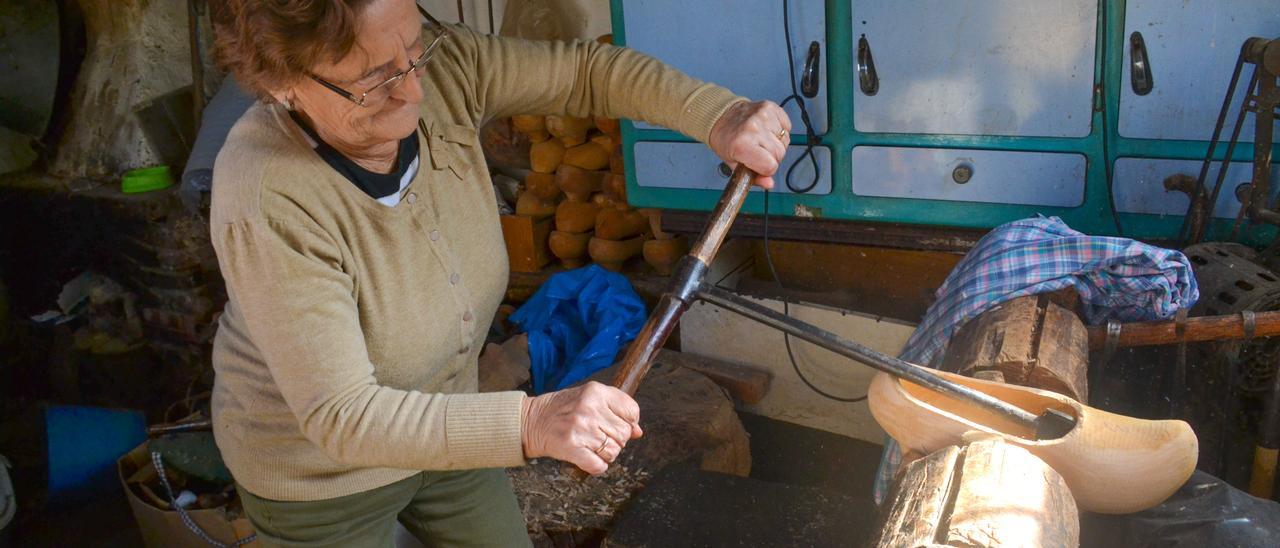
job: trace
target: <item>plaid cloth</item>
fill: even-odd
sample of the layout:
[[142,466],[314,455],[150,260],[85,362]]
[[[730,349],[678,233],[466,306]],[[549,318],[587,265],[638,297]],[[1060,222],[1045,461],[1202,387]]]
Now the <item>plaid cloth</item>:
[[[1179,251],[1160,248],[1124,238],[1088,236],[1070,228],[1057,217],[1037,217],[1007,223],[992,230],[960,261],[936,293],[936,300],[906,344],[900,359],[935,368],[940,364],[951,335],[968,320],[989,309],[1014,298],[1073,287],[1080,295],[1086,321],[1092,325],[1114,320],[1127,322],[1169,318],[1182,308],[1190,308],[1200,296],[1188,259]],[[881,502],[901,461],[901,453],[894,439],[887,440],[875,483],[876,502]]]

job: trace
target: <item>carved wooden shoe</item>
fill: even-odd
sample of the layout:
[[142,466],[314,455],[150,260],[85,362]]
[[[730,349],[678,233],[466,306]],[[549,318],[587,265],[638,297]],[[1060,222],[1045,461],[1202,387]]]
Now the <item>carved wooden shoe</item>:
[[551,231],[548,241],[551,252],[568,268],[575,268],[585,265],[588,253],[588,243],[592,237],[591,232],[578,234],[560,231]]
[[596,218],[600,210],[599,206],[589,201],[581,202],[567,200],[560,203],[555,211],[556,223],[556,229],[563,232],[580,233],[590,232],[594,229]]
[[607,269],[615,272],[620,271],[627,260],[643,252],[644,236],[638,236],[631,239],[619,241],[608,240],[597,237],[591,239],[588,246],[589,254],[594,262]]
[[545,201],[556,200],[561,194],[561,190],[556,183],[556,178],[554,174],[534,172],[532,170],[526,177],[524,181],[525,188],[532,194]]
[[647,232],[650,225],[648,216],[638,210],[623,210],[615,208],[611,208],[602,210],[596,218],[595,231],[597,237],[612,240],[623,240]]
[[625,185],[625,176],[610,173],[606,173],[601,180],[601,189],[603,193],[607,194],[625,206],[627,203],[627,195]]
[[1053,467],[1065,480],[1081,510],[1115,514],[1137,512],[1159,504],[1183,485],[1195,469],[1199,442],[1187,422],[1173,420],[1152,421],[1123,416],[1088,407],[1065,396],[1043,390],[987,381],[936,371],[938,375],[989,394],[1038,415],[1050,407],[1077,417],[1076,428],[1060,439],[1036,440],[1033,433],[976,406],[879,373],[873,379],[868,394],[870,409],[876,420],[904,449],[924,454],[961,442],[967,432],[975,431],[998,435],[1007,442],[1023,447]]
[[531,191],[527,189],[519,194],[516,207],[516,214],[537,218],[541,218],[551,216],[557,214],[557,201],[553,199],[550,200],[541,198]]
[[657,239],[646,241],[643,247],[643,256],[646,262],[653,266],[660,275],[666,276],[670,275],[676,262],[688,252],[688,242],[685,236],[678,235],[673,238],[667,239]]
[[590,171],[568,164],[563,164],[558,167],[555,176],[555,181],[558,187],[572,200],[582,202],[589,200],[592,194],[599,191],[604,173]]

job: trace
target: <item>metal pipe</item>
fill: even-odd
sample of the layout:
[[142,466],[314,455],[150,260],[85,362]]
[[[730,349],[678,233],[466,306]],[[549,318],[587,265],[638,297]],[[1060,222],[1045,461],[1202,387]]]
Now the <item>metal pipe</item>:
[[[1192,198],[1179,235],[1180,240],[1188,245],[1198,243],[1203,236],[1203,229],[1193,223],[1188,227],[1188,219],[1192,219],[1197,207],[1196,198],[1206,193],[1205,188],[1205,180],[1212,162],[1214,153],[1220,138],[1231,103],[1234,97],[1246,54],[1247,43],[1242,47],[1237,59],[1225,98],[1221,107],[1209,144],[1208,151],[1202,164],[1193,191],[1187,191]],[[1203,211],[1204,215],[1202,219],[1206,221],[1212,218],[1212,210],[1215,208],[1221,182],[1213,190],[1213,199],[1207,203],[1207,211]],[[1240,122],[1237,122],[1234,136],[1238,137]],[[1230,153],[1225,160],[1230,162]],[[1248,89],[1252,88],[1252,81]],[[1236,141],[1233,136],[1232,142]]]
[[697,294],[700,299],[811,343],[899,378],[904,379],[929,389],[971,402],[997,413],[1019,425],[1038,432],[1043,425],[1035,414],[972,388],[949,381],[934,374],[919,366],[884,354],[811,325],[804,323],[716,287],[704,285]]

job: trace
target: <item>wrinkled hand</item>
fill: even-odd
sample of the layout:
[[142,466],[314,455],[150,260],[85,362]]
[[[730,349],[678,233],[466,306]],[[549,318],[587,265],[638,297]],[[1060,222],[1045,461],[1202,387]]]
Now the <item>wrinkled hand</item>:
[[639,425],[639,405],[629,396],[620,390],[595,382],[589,382],[583,385],[525,399],[522,408],[522,441],[526,459],[547,456],[572,463],[592,475],[603,474],[631,439],[639,438],[643,433]]
[[712,129],[708,143],[711,149],[726,163],[735,168],[741,162],[758,174],[755,184],[767,189],[774,188],[773,176],[777,171],[790,140],[791,120],[781,107],[771,101],[743,102],[734,105],[721,116]]

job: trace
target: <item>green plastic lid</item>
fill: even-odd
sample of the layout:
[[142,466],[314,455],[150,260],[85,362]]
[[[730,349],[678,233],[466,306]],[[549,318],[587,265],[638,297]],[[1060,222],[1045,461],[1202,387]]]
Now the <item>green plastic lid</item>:
[[122,192],[130,194],[161,190],[172,186],[173,181],[169,166],[157,166],[132,170],[125,173],[122,179],[121,186]]

